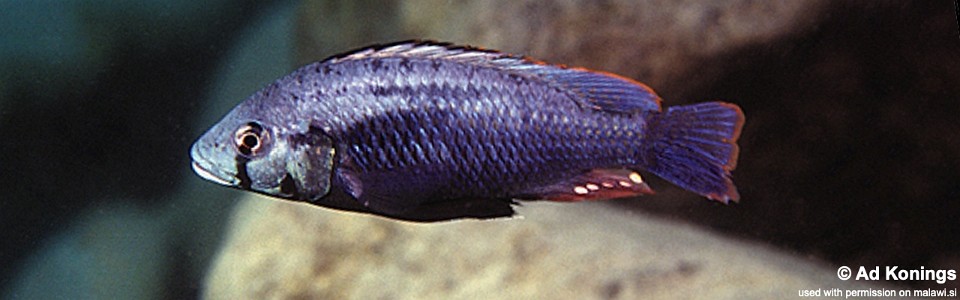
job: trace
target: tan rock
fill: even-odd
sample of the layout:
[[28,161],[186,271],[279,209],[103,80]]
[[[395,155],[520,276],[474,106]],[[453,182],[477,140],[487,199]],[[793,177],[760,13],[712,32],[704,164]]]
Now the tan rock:
[[207,278],[203,296],[212,299],[470,299],[635,299],[658,298],[703,299],[770,299],[795,298],[800,289],[855,288],[855,282],[837,280],[836,269],[782,254],[761,245],[725,239],[684,224],[635,213],[628,213],[600,203],[529,203],[520,209],[523,218],[482,221],[471,220],[424,224],[401,222],[368,215],[341,212],[312,206],[251,195],[236,210],[228,237]]

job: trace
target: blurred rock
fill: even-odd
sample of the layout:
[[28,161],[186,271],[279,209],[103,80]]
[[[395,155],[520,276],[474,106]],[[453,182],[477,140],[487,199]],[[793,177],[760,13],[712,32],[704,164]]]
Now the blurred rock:
[[424,224],[399,222],[372,216],[341,212],[251,195],[244,200],[235,213],[228,237],[207,278],[204,296],[210,299],[474,299],[636,299],[659,298],[684,299],[779,299],[795,297],[799,289],[868,287],[861,284],[837,279],[835,269],[775,252],[764,246],[720,238],[687,225],[640,214],[632,214],[598,203],[530,203],[519,209],[523,218],[485,221],[465,221]]
[[825,1],[817,0],[789,1],[740,1],[710,2],[655,0],[636,1],[620,0],[600,2],[589,0],[538,1],[462,1],[428,0],[395,2],[389,1],[317,1],[305,1],[300,22],[300,62],[319,60],[328,55],[373,43],[383,43],[406,39],[429,39],[484,47],[532,57],[550,62],[614,72],[647,83],[673,103],[695,101],[700,99],[685,99],[684,92],[714,78],[725,66],[721,56],[741,48],[764,43],[809,29],[814,23]]
[[302,2],[297,20],[297,35],[296,44],[298,65],[322,59],[326,56],[343,51],[376,43],[382,43],[392,41],[402,37],[398,7],[402,5],[403,1],[381,0],[307,0]]

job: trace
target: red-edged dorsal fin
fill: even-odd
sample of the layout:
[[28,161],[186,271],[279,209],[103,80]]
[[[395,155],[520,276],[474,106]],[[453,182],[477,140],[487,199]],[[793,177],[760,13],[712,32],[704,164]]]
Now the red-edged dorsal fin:
[[572,93],[574,100],[586,107],[606,112],[630,114],[642,112],[661,112],[660,97],[650,88],[635,80],[610,73],[579,68],[538,64],[533,67],[522,68],[524,71],[531,72],[553,84],[561,89]]
[[558,183],[538,189],[534,194],[538,198],[551,201],[561,201],[565,202],[599,200],[654,194],[654,192],[643,180],[639,173],[624,169],[597,169]]

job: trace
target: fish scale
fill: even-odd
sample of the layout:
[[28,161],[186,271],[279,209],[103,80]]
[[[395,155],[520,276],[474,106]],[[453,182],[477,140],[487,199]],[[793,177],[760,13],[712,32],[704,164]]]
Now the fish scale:
[[[485,161],[495,161],[494,156],[489,153],[493,149],[486,149],[486,145],[503,142],[490,139],[492,133],[487,130],[485,125],[494,122],[504,122],[501,116],[487,116],[482,113],[490,113],[489,109],[484,109],[485,104],[502,98],[488,95],[496,94],[497,89],[487,90],[483,87],[464,91],[450,90],[444,93],[433,93],[444,95],[451,95],[444,101],[457,101],[454,99],[477,99],[469,101],[462,101],[453,106],[461,109],[452,114],[462,114],[465,118],[456,118],[459,122],[453,122],[446,125],[457,129],[456,138],[447,141],[447,144],[454,144],[469,145],[458,152],[457,156],[472,157],[465,165],[461,165],[459,169],[466,170],[469,175],[476,176],[494,176],[511,174],[494,174],[490,168],[485,168]],[[402,122],[384,122],[382,128],[392,128],[403,129],[394,131],[395,139],[387,139],[391,143],[416,143],[412,136],[399,134],[410,132],[407,124],[403,124],[402,120],[410,120],[413,124],[416,114],[400,113],[391,115],[397,120]],[[417,91],[425,91],[418,94],[401,95],[401,98],[413,99],[409,102],[429,97],[431,88],[414,88],[398,90],[413,93]],[[364,166],[363,170],[374,171],[385,171],[391,168],[378,166]],[[529,134],[526,143],[543,143],[536,134]],[[431,110],[436,106],[409,107],[403,111]],[[386,147],[404,152],[406,149],[384,145],[369,145],[368,148]],[[533,152],[529,153],[516,153],[520,157],[536,157],[537,152]],[[577,148],[570,146],[558,152],[576,152]],[[491,179],[474,181],[482,188]],[[465,92],[477,98],[465,98],[456,92]],[[430,139],[441,141],[448,140],[444,137],[430,137]],[[513,106],[510,111],[515,115],[520,108]],[[580,159],[589,154],[584,153],[571,158]],[[477,143],[470,143],[470,137],[477,139]],[[440,156],[436,154],[426,154],[431,157]],[[413,163],[402,159],[400,163]],[[508,107],[504,102],[498,101],[501,105]],[[483,126],[477,127],[476,123],[483,123]],[[519,127],[510,123],[508,127]],[[389,160],[393,159],[392,155],[385,158]],[[429,103],[429,101],[417,101],[415,102]],[[403,142],[398,141],[404,139],[410,140]],[[551,127],[561,124],[550,124]],[[434,87],[443,85],[437,85],[430,83]],[[454,164],[458,162],[446,162]],[[468,124],[473,122],[474,126]]]

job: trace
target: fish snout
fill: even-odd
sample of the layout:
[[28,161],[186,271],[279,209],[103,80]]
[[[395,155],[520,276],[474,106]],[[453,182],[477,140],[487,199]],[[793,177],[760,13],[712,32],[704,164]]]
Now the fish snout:
[[227,171],[225,167],[217,164],[208,159],[209,156],[199,142],[196,142],[191,148],[190,154],[192,162],[191,161],[191,166],[194,172],[203,179],[227,186],[237,186],[239,180],[232,174]]

